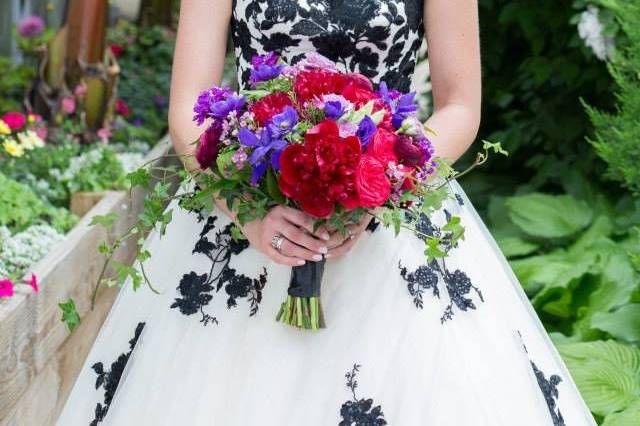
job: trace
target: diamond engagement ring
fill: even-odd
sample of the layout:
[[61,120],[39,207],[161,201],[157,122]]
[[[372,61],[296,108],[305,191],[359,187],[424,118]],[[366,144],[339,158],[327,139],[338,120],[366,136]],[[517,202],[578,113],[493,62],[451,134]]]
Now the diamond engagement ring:
[[278,234],[272,237],[271,244],[273,248],[280,252],[282,248],[282,245],[285,239],[282,235]]

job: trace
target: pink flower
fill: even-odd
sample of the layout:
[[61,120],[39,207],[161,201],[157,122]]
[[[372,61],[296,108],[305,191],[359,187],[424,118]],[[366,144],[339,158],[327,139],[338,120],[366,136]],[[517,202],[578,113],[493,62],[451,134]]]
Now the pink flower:
[[19,112],[6,112],[0,119],[8,125],[11,130],[18,130],[22,128],[26,123],[26,119],[25,115]]
[[45,142],[48,134],[48,130],[47,127],[36,127],[34,130],[37,136]]
[[70,115],[74,113],[76,109],[76,103],[74,98],[70,96],[66,96],[62,98],[61,103],[61,107],[64,113],[68,115]]
[[100,138],[102,143],[107,144],[109,141],[109,139],[112,135],[111,131],[107,128],[100,128],[96,133],[99,138]]
[[79,83],[74,89],[74,95],[78,98],[82,98],[86,95],[87,91],[87,87],[85,83]]
[[14,285],[12,281],[6,278],[4,279],[0,279],[0,298],[5,298],[12,297],[14,293]]
[[23,37],[28,38],[32,38],[36,37],[40,35],[44,32],[45,25],[44,21],[41,17],[34,15],[23,18],[18,24],[17,29],[18,33]]
[[31,273],[31,275],[30,279],[25,280],[25,283],[31,286],[31,287],[35,293],[38,293],[39,291],[39,285],[37,276],[33,273]]

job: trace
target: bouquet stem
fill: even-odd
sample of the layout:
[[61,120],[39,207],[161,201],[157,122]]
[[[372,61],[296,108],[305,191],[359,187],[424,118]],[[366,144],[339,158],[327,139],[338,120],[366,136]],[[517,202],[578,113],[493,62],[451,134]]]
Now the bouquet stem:
[[276,318],[277,321],[302,329],[316,330],[325,328],[325,323],[320,300],[320,290],[322,278],[324,270],[325,260],[317,262],[307,262],[305,265],[293,267],[288,291],[288,295],[286,299],[282,304],[279,312]]

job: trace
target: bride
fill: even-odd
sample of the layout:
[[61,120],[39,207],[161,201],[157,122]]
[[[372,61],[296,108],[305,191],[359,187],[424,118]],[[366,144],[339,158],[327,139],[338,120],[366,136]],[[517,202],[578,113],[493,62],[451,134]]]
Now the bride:
[[[430,425],[561,425],[578,426],[595,424],[566,369],[499,249],[459,186],[453,182],[456,197],[432,218],[423,217],[418,227],[422,233],[438,233],[449,214],[461,216],[467,237],[442,261],[425,264],[420,237],[406,230],[396,238],[391,231],[365,220],[351,227],[348,235],[312,229],[313,220],[300,211],[280,206],[242,228],[246,241],[230,238],[234,216],[221,202],[211,215],[174,206],[174,218],[163,238],[153,233],[146,245],[154,255],[148,266],[149,278],[162,290],[160,295],[123,288],[86,362],[57,424],[64,425],[219,425],[223,426]],[[247,87],[251,57],[273,50],[292,63],[311,51],[332,59],[344,70],[358,73],[402,91],[408,91],[422,38],[427,37],[435,110],[427,124],[439,134],[434,140],[437,155],[455,160],[470,146],[477,132],[480,115],[480,61],[477,0],[182,0],[171,88],[170,129],[176,152],[192,155],[200,130],[192,120],[192,104],[201,90],[220,84],[229,30],[233,39],[240,86]],[[286,294],[291,266],[327,258],[322,294],[328,328],[312,333],[279,324],[273,319]]]

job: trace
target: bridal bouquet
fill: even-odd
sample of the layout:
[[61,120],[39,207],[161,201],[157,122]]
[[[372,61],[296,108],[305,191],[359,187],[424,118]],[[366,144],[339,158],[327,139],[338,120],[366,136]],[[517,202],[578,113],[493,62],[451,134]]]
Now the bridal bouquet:
[[[348,224],[362,220],[363,215],[374,217],[398,233],[403,226],[419,233],[414,225],[421,215],[434,213],[450,195],[447,180],[467,172],[457,173],[443,160],[435,157],[429,131],[418,118],[414,93],[403,93],[389,89],[383,81],[376,88],[369,79],[360,74],[340,72],[333,62],[317,54],[309,54],[295,65],[286,64],[274,53],[253,57],[250,77],[251,89],[237,93],[226,87],[213,87],[201,93],[194,107],[194,120],[205,128],[198,141],[195,157],[203,171],[196,176],[197,185],[195,192],[181,195],[183,207],[200,208],[215,197],[225,200],[228,207],[235,212],[240,225],[264,216],[272,206],[281,205],[297,208],[317,219],[317,225],[344,232]],[[324,260],[293,267],[287,297],[276,316],[279,321],[305,329],[324,328],[320,294]],[[441,235],[419,235],[425,242],[425,255],[428,261],[446,256],[446,249],[465,236],[459,217],[449,217]],[[161,232],[170,220],[157,202],[146,210],[140,223],[153,226],[161,222]],[[139,284],[145,276],[142,264],[151,254],[144,251],[138,261],[143,272],[141,277],[130,267],[123,269]],[[149,173],[141,169],[132,173],[129,179],[133,185],[149,182]],[[484,143],[484,152],[480,153],[472,167],[485,161],[489,150],[501,151],[499,144]],[[153,194],[162,193],[167,189],[160,186],[145,203],[153,204]],[[182,183],[194,177],[181,171]],[[279,248],[278,236],[274,236],[274,247]],[[104,249],[108,257],[115,251]]]

